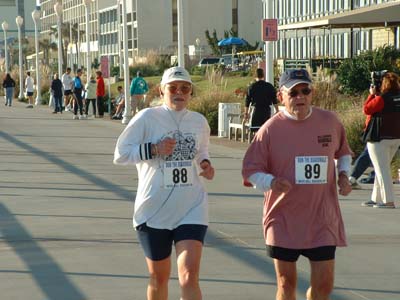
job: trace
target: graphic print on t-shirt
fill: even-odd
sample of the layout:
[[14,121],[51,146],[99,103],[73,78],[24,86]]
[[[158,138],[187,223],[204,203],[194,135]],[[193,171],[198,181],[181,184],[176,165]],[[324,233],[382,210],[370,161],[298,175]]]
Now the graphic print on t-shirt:
[[197,152],[196,147],[196,141],[195,137],[193,133],[183,133],[177,130],[178,131],[171,132],[162,138],[168,137],[176,139],[176,145],[173,153],[165,158],[164,169],[164,188],[170,189],[173,188],[178,188],[189,187],[193,185],[193,175],[194,169],[193,160]]
[[168,137],[172,138],[176,140],[176,145],[173,153],[165,158],[166,161],[192,160],[193,160],[197,153],[196,146],[196,141],[195,134],[191,133],[184,133],[180,131],[176,130],[177,131],[171,132],[162,138]]

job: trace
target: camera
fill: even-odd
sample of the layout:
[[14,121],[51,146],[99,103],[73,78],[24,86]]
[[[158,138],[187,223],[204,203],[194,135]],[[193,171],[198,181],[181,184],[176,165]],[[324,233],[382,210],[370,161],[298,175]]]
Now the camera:
[[377,92],[380,92],[380,88],[382,83],[382,80],[384,76],[388,71],[386,70],[382,70],[380,71],[372,71],[371,74],[371,82],[372,80],[371,86],[375,88]]

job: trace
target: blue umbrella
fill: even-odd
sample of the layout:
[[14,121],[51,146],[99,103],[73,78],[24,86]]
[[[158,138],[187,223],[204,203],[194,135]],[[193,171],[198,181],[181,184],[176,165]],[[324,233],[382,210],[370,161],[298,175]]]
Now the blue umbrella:
[[243,46],[248,44],[247,41],[241,38],[237,37],[231,37],[223,39],[218,42],[218,46]]

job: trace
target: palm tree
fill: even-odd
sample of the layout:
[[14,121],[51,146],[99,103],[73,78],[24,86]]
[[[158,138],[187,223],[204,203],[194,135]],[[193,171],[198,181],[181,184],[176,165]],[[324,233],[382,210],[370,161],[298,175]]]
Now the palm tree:
[[[77,54],[79,50],[77,40],[78,42],[78,24],[76,23],[71,26],[70,27],[70,23],[66,22],[67,23],[62,23],[61,27],[62,49],[63,67],[62,65],[63,71],[66,67],[68,49],[68,45],[70,42],[74,42],[76,46],[76,52]],[[52,27],[50,35],[54,35],[58,40],[58,31],[56,27]],[[70,41],[70,28],[72,31],[72,41]],[[79,32],[82,36],[82,31],[84,34],[84,30]]]
[[57,44],[54,42],[50,42],[50,40],[46,38],[45,39],[39,40],[39,50],[40,48],[43,52],[43,62],[45,65],[49,65],[49,52],[50,50],[55,51],[57,50]]

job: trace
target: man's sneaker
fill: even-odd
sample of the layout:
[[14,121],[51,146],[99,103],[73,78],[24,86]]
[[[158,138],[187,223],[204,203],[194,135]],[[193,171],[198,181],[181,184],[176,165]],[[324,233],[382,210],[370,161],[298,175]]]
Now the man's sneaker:
[[76,116],[75,114],[73,117],[73,120],[77,120],[78,118],[77,114]]
[[33,105],[31,104],[29,104],[25,107],[28,108],[33,108]]
[[87,119],[88,117],[87,113],[86,115],[85,113],[83,116],[84,119]]
[[351,176],[349,177],[349,181],[353,190],[361,190],[362,188],[355,178]]
[[362,206],[367,207],[374,207],[377,203],[371,200],[367,201],[366,201],[361,204]]
[[395,208],[395,206],[393,202],[390,202],[386,203],[377,203],[374,205],[373,206],[374,208],[378,208],[393,209]]

